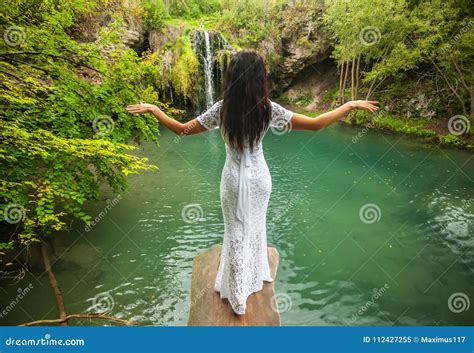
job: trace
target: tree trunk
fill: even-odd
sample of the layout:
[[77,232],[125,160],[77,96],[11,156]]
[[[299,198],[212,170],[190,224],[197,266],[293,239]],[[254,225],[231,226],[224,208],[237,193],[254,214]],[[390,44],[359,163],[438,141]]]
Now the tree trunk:
[[463,86],[469,94],[470,98],[470,112],[469,112],[471,117],[474,116],[474,90],[472,86],[468,85],[465,79],[465,76],[459,66],[456,62],[455,60],[451,59],[452,62],[459,76],[460,81]]
[[453,86],[447,77],[441,69],[436,63],[434,60],[430,59],[433,65],[437,70],[440,75],[442,76],[448,86],[459,101],[462,107],[463,113],[466,117],[467,116],[467,112],[464,101],[462,99],[456,87]]
[[473,118],[474,116],[474,90],[471,90],[470,93],[470,117]]
[[352,59],[351,74],[351,100],[354,100],[355,94],[355,58]]
[[343,83],[344,67],[344,60],[340,66],[339,83],[339,103],[341,106],[344,102],[343,101],[343,86],[342,88]]
[[370,86],[365,99],[368,100],[369,98],[376,90],[385,80],[388,76],[386,76],[383,78],[376,84],[376,82],[377,81],[373,80]]
[[342,104],[346,103],[345,102],[345,90],[347,79],[349,68],[349,61],[346,61],[346,68],[344,72],[344,76],[342,92]]
[[370,85],[367,92],[365,99],[366,100],[368,100],[370,96],[372,93],[373,88],[375,84],[375,80],[373,80]]
[[360,71],[360,66],[361,56],[360,53],[357,59],[356,74],[356,80],[355,95],[355,99],[358,99],[359,81]]
[[64,301],[61,292],[59,285],[55,276],[52,271],[51,264],[46,243],[43,241],[41,244],[41,253],[46,273],[47,272],[50,284],[53,291],[56,304],[60,320],[62,326],[68,326],[66,313]]

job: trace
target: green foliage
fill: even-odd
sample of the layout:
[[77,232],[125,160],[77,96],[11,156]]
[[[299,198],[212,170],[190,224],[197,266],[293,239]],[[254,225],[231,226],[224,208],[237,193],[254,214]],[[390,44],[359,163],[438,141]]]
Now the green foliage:
[[376,115],[361,111],[352,112],[345,121],[346,123],[372,127],[384,130],[427,138],[428,140],[448,146],[466,149],[474,149],[474,145],[467,140],[449,133],[445,135],[432,129],[429,122],[425,119],[418,118],[396,117],[389,113],[382,110]]
[[287,92],[282,92],[277,98],[278,102],[279,102],[283,104],[289,104],[291,103]]
[[147,28],[157,29],[161,28],[168,20],[175,18],[182,18],[191,20],[208,16],[221,8],[220,0],[143,0],[142,5],[147,14],[146,19]]
[[[413,92],[413,82],[420,82],[436,87],[430,96],[439,97],[437,109],[444,112],[450,109],[468,115],[474,112],[468,112],[469,102],[473,100],[472,90],[474,58],[474,18],[468,0],[430,0],[415,2],[404,0],[356,0],[352,1],[326,0],[326,10],[324,16],[326,27],[331,34],[335,49],[333,53],[334,58],[340,63],[360,57],[364,68],[362,79],[367,86],[374,84],[381,88],[380,83],[390,85],[397,81],[398,89],[405,92],[405,97]],[[388,101],[392,96],[385,94],[383,98]]]
[[345,122],[354,123],[358,125],[370,125],[375,128],[384,129],[400,133],[408,134],[425,137],[432,137],[436,135],[436,132],[430,129],[426,120],[424,119],[420,119],[397,117],[383,110],[382,110],[375,115],[364,111],[358,111],[351,113]]
[[474,149],[474,145],[463,139],[458,136],[453,135],[451,134],[447,134],[447,135],[439,137],[439,141],[443,144],[460,148],[467,149]]
[[230,0],[222,0],[222,16],[218,28],[232,37],[236,39],[238,45],[243,46],[257,47],[264,40],[270,38],[274,38],[278,30],[279,21],[278,16],[282,7],[283,1],[277,0],[264,1],[258,0],[246,0],[237,2]]
[[[156,142],[157,122],[150,116],[130,116],[124,109],[129,103],[144,100],[156,103],[155,83],[159,78],[158,58],[154,53],[141,57],[121,44],[120,39],[125,27],[121,13],[113,13],[109,27],[102,28],[98,40],[92,43],[78,43],[70,36],[77,17],[96,14],[99,2],[75,0],[47,1],[15,1],[5,4],[2,14],[2,34],[17,31],[18,36],[0,43],[0,100],[2,108],[0,115],[0,159],[2,166],[0,173],[0,220],[15,224],[12,235],[1,239],[1,248],[10,249],[19,244],[26,245],[67,227],[66,218],[73,216],[87,223],[91,218],[82,211],[82,206],[86,201],[96,199],[101,185],[108,184],[117,192],[126,188],[126,175],[154,169],[146,160],[128,154],[134,147],[125,144],[132,138],[139,135]],[[22,222],[13,222],[8,211],[14,206],[20,210]]]
[[144,0],[143,3],[144,10],[146,11],[146,20],[145,25],[146,23],[147,28],[155,29],[159,29],[164,25],[166,20],[170,18],[169,12],[165,4],[162,0]]
[[321,97],[321,102],[327,104],[333,105],[337,100],[338,99],[339,91],[338,87],[333,87],[335,88],[325,90],[322,94]]
[[178,55],[178,59],[175,63],[171,71],[170,79],[170,83],[174,91],[181,95],[186,100],[194,101],[197,99],[196,94],[196,90],[199,86],[197,83],[201,82],[199,75],[199,61],[192,48],[189,37],[185,36],[179,38],[177,45]]
[[[472,8],[467,0],[386,1],[382,0],[326,0],[323,7],[320,1],[248,0],[235,1],[227,0],[113,0],[8,0],[3,5],[0,20],[3,39],[0,43],[0,160],[0,220],[13,234],[4,233],[0,240],[0,255],[19,244],[26,245],[67,227],[66,219],[72,216],[88,223],[91,218],[81,210],[84,203],[97,198],[102,185],[107,185],[117,192],[126,188],[126,175],[153,169],[146,161],[130,154],[133,148],[127,143],[139,136],[157,142],[157,123],[151,116],[130,116],[123,108],[132,102],[145,101],[158,104],[172,113],[180,113],[159,101],[181,101],[184,105],[195,102],[202,79],[199,75],[199,62],[190,44],[189,29],[202,26],[222,31],[235,47],[254,47],[263,54],[270,69],[277,67],[285,55],[282,42],[293,44],[302,50],[317,53],[321,44],[310,35],[322,32],[321,24],[330,33],[334,48],[333,56],[339,63],[361,57],[361,92],[367,92],[369,86],[374,85],[379,99],[392,103],[390,113],[381,111],[375,120],[362,112],[351,115],[350,121],[359,124],[371,123],[380,128],[437,139],[442,143],[463,147],[472,146],[459,136],[440,136],[428,126],[429,120],[421,118],[416,106],[421,104],[427,111],[446,116],[463,113],[468,116],[469,101],[473,100],[472,90],[474,58],[474,37]],[[122,37],[131,22],[150,30],[157,30],[169,25],[184,24],[185,30],[164,47],[163,52],[138,54],[122,44]],[[394,118],[393,113],[413,100],[416,113],[412,117]],[[21,222],[12,222],[8,211],[13,205],[20,210]],[[323,94],[322,102],[334,102],[338,93],[336,89]],[[99,31],[98,39],[86,40],[80,34],[88,30],[95,35],[96,27]],[[217,60],[224,68],[231,58],[226,50]],[[420,101],[415,93],[422,89],[430,99],[428,105]],[[306,106],[313,98],[303,95],[296,102]],[[373,30],[364,41],[362,31]],[[84,19],[90,19],[95,26],[84,25]]]
[[301,106],[306,106],[312,102],[313,101],[313,97],[307,93],[302,93],[304,94],[299,95],[294,101],[295,104]]
[[348,1],[326,0],[326,10],[324,14],[324,21],[333,38],[335,45],[333,56],[339,61],[349,60],[356,57],[360,54],[369,59],[378,58],[382,56],[386,46],[391,46],[401,41],[404,35],[402,25],[407,26],[405,17],[408,11],[408,6],[405,1],[363,0]]

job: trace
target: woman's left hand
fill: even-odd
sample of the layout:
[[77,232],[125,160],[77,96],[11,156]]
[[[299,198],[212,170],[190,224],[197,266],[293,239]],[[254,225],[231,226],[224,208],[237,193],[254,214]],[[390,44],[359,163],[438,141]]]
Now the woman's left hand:
[[146,103],[141,103],[139,104],[131,105],[127,106],[127,110],[129,113],[136,114],[151,113],[159,108],[155,105]]
[[375,112],[379,110],[379,107],[377,106],[379,103],[378,101],[358,100],[354,101],[352,101],[348,102],[348,103],[351,108],[351,110],[366,110],[371,112]]

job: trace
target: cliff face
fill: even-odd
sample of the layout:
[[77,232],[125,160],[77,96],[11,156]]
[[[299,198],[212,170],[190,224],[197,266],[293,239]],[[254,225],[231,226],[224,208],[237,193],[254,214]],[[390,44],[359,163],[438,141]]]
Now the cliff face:
[[160,52],[166,49],[167,46],[171,46],[183,35],[186,28],[185,24],[178,24],[166,26],[160,29],[154,30],[150,30],[148,36],[148,44],[150,49],[154,52]]
[[142,17],[137,15],[133,15],[135,12],[133,7],[123,5],[123,4],[112,2],[106,4],[95,13],[89,13],[81,15],[76,21],[76,25],[73,29],[71,36],[76,40],[80,42],[93,42],[98,39],[101,27],[106,26],[110,26],[113,20],[113,14],[119,14],[127,27],[121,34],[121,39],[123,44],[138,51],[142,51],[145,44],[145,30]]
[[[322,96],[338,84],[338,77],[336,64],[330,59],[332,49],[327,38],[322,29],[318,27],[318,14],[301,14],[297,21],[283,25],[281,38],[268,38],[255,48],[267,59],[270,83],[273,97],[285,97],[286,103],[299,105],[309,110],[321,109],[327,107]],[[162,55],[165,70],[171,71],[181,54],[175,45],[183,36],[189,36],[191,42],[196,43],[195,35],[200,30],[190,29],[184,24],[173,24],[160,29],[150,31],[147,38],[149,49]],[[212,47],[215,43],[217,48],[211,48],[213,53],[215,62],[212,74],[215,90],[214,98],[218,97],[221,84],[223,70],[222,66],[223,62],[218,58],[222,49],[227,47],[225,40],[226,34],[211,30],[209,31]],[[200,85],[196,90],[196,102],[199,107],[204,107],[206,89],[204,77],[205,64],[202,59],[202,53],[196,53],[200,62],[202,80],[196,80],[193,84]],[[271,53],[274,60],[270,60],[270,49]],[[230,45],[228,51],[232,51]]]
[[337,66],[330,57],[332,50],[328,36],[325,32],[322,22],[323,10],[311,4],[302,2],[285,8],[282,13],[280,45],[278,47],[278,54],[279,58],[270,69],[270,76],[274,93],[284,102],[297,105],[308,110],[316,110],[325,109],[328,104],[324,98],[338,83]]
[[305,17],[312,16],[301,14],[302,21],[296,26],[285,28],[281,39],[280,59],[270,70],[270,78],[274,93],[280,96],[286,103],[295,104],[307,110],[319,110],[327,107],[324,97],[332,89],[338,85],[338,79],[337,66],[330,57],[332,49],[327,38],[322,29],[318,28],[316,19],[306,21]]
[[[278,13],[277,28],[259,43],[245,43],[245,30],[241,32],[239,28],[234,28],[230,31],[223,27],[221,32],[214,30],[207,31],[211,36],[211,43],[220,43],[238,36],[241,47],[253,47],[263,55],[268,65],[270,84],[273,97],[284,97],[285,103],[296,104],[311,109],[319,108],[322,100],[321,95],[337,84],[337,69],[330,56],[332,50],[322,25],[322,10],[308,2],[285,5]],[[122,43],[140,52],[148,49],[153,52],[159,53],[161,69],[169,79],[165,92],[161,95],[163,99],[169,99],[173,104],[184,105],[189,109],[203,106],[206,92],[205,67],[202,54],[196,52],[196,45],[191,45],[200,66],[196,69],[189,48],[189,41],[193,42],[192,34],[199,31],[194,23],[184,20],[170,22],[158,29],[146,28],[139,16],[132,16],[133,11],[108,7],[102,11],[80,18],[74,32],[74,37],[79,41],[88,42],[98,40],[100,26],[110,26],[112,22],[112,12],[120,11],[127,28],[122,34]],[[218,97],[224,62],[216,53],[214,60],[212,76],[215,90],[214,98]],[[223,48],[212,51],[217,53]]]
[[287,7],[282,14],[283,21],[281,23],[281,36],[278,51],[279,60],[270,68],[271,72],[270,76],[274,84],[278,86],[277,91],[284,90],[290,87],[294,79],[304,71],[324,61],[330,57],[331,49],[327,36],[323,30],[321,21],[322,11],[313,11],[304,6]]
[[334,90],[339,85],[339,79],[337,67],[332,58],[327,58],[306,67],[294,77],[287,89],[282,92],[281,96],[287,103],[297,105],[305,110],[312,111],[324,110],[330,107]]

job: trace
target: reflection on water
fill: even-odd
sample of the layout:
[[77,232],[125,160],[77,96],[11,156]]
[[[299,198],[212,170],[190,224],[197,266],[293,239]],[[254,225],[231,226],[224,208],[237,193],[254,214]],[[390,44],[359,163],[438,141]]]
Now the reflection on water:
[[[290,325],[473,325],[468,312],[454,313],[449,309],[448,298],[459,291],[473,300],[474,246],[474,191],[473,182],[474,160],[468,152],[422,147],[417,140],[371,132],[354,144],[351,139],[358,130],[342,126],[335,126],[317,133],[292,132],[283,136],[268,135],[264,142],[266,158],[272,174],[273,188],[267,219],[269,243],[278,248],[281,258],[275,289],[291,299],[291,303],[282,314],[282,323]],[[222,240],[223,225],[219,200],[219,184],[225,153],[218,130],[176,141],[169,132],[162,132],[160,148],[145,143],[140,152],[160,167],[159,171],[130,177],[130,188],[111,212],[87,233],[79,223],[71,232],[61,235],[55,245],[55,252],[60,258],[54,267],[65,298],[67,311],[72,313],[110,310],[114,316],[151,325],[185,325],[188,315],[192,260],[197,253]],[[2,323],[13,324],[45,318],[55,318],[57,314],[46,276],[34,266],[18,284],[9,279],[2,281],[4,305],[16,297],[18,289],[32,283],[33,289],[2,319]],[[369,203],[377,206],[379,221],[361,222],[360,209]],[[191,221],[183,219],[182,210],[190,204],[199,206],[203,216]],[[102,201],[90,206],[91,215],[99,213],[114,195],[108,193]],[[104,324],[100,322],[78,321],[79,325]]]

